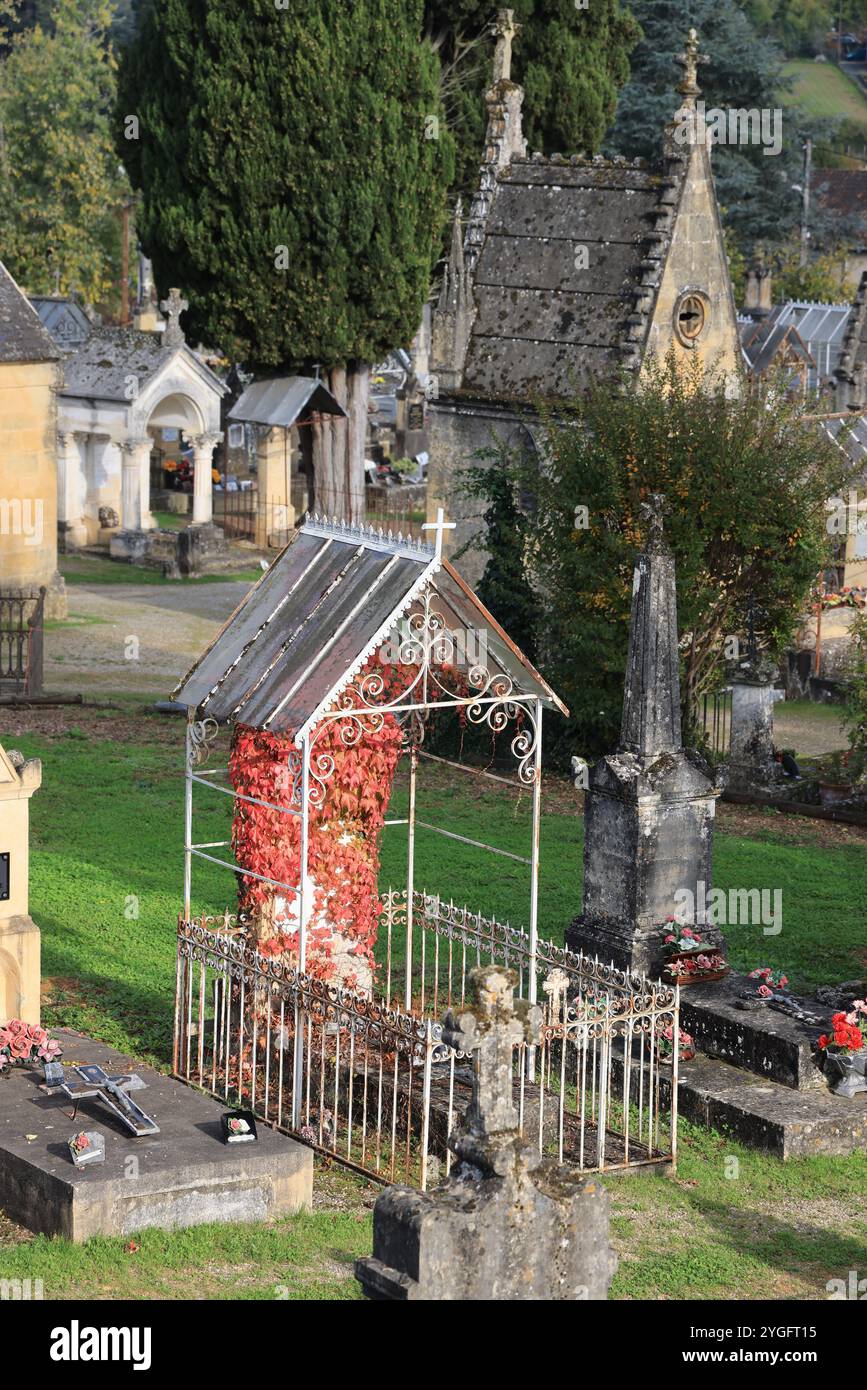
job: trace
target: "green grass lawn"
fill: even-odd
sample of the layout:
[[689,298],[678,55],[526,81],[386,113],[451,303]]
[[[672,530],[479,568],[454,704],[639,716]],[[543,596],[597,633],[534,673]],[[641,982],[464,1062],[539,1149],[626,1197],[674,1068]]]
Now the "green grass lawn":
[[831,63],[818,63],[808,60],[795,60],[784,64],[783,75],[793,79],[791,94],[787,93],[784,100],[801,107],[807,114],[820,118],[835,117],[842,118],[860,128],[867,137],[867,99],[855,79]]
[[[32,804],[31,912],[42,928],[47,1023],[74,1027],[165,1068],[169,1056],[174,978],[175,927],[182,885],[182,723],[142,713],[141,701],[121,696],[118,710],[67,711],[54,717],[51,735],[32,733],[3,741],[43,760],[43,787]],[[612,1296],[623,1298],[822,1298],[827,1280],[867,1266],[867,1155],[783,1163],[682,1122],[679,1172],[675,1181],[651,1176],[608,1180],[614,1197],[614,1235],[622,1257]],[[129,1250],[127,1240],[93,1240],[83,1247],[0,1231],[0,1278],[43,1278],[46,1297],[356,1298],[351,1260],[370,1249],[370,1204],[375,1191],[362,1179],[320,1169],[316,1182],[318,1210],[276,1222],[250,1226],[211,1226],[178,1233],[144,1232]],[[740,968],[766,963],[787,969],[796,987],[865,974],[864,841],[806,822],[793,834],[791,818],[750,814],[737,820],[738,833],[717,834],[714,879],[719,886],[783,888],[783,932],[763,938],[760,928],[728,928],[732,960]],[[522,926],[527,920],[527,868],[419,830],[416,847],[417,883]],[[522,854],[529,851],[529,801],[473,776],[456,787],[449,772],[424,764],[418,816]],[[580,904],[582,821],[571,807],[571,792],[558,784],[547,795],[549,808],[543,819],[540,931],[558,941]],[[195,909],[231,907],[233,880],[225,871],[205,864],[194,879]],[[385,830],[381,884],[403,884],[405,828]],[[219,797],[196,827],[204,840],[222,838],[232,802]],[[390,814],[402,814],[404,790],[398,786]]]
[[161,572],[131,565],[99,556],[79,555],[60,556],[59,568],[67,586],[88,585],[114,585],[118,584],[147,585],[211,584],[238,581],[252,583],[261,578],[262,570],[258,565],[239,569],[235,572],[214,574],[176,580],[166,578]]

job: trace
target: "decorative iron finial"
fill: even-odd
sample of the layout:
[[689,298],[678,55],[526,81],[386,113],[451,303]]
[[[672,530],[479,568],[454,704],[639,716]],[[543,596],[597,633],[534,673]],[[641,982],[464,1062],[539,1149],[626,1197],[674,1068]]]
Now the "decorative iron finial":
[[179,321],[181,314],[187,310],[189,306],[188,302],[182,297],[179,288],[170,288],[168,299],[161,301],[160,307],[166,317],[166,327],[162,334],[162,343],[166,346],[179,346],[185,342],[185,336]]
[[696,30],[692,27],[688,33],[684,52],[676,55],[676,60],[684,67],[684,77],[676,89],[683,98],[683,105],[690,108],[694,108],[696,98],[700,93],[700,89],[697,84],[697,65],[709,62],[707,55],[699,53],[699,38]]
[[497,36],[497,41],[494,58],[493,85],[495,86],[501,81],[511,81],[512,42],[520,31],[521,26],[517,25],[514,18],[514,9],[505,9],[499,11],[496,19],[491,26],[491,32]]

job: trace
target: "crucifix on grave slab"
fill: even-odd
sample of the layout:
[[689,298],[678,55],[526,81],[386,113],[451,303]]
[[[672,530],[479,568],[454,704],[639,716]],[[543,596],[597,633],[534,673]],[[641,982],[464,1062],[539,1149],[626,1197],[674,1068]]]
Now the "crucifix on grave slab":
[[456,529],[456,523],[445,522],[444,508],[439,506],[435,522],[427,522],[422,525],[422,530],[426,531],[431,530],[435,532],[435,553],[437,559],[441,559],[444,535],[444,531]]
[[180,325],[180,315],[188,309],[190,303],[181,296],[180,288],[174,287],[170,289],[168,298],[160,302],[160,307],[166,317],[166,326],[161,337],[162,345],[167,346],[181,346],[185,341],[185,334]]
[[137,1137],[159,1133],[159,1125],[128,1095],[131,1090],[144,1089],[146,1085],[136,1073],[129,1073],[110,1076],[97,1064],[76,1066],[75,1070],[81,1078],[80,1082],[64,1080],[59,1089],[75,1103],[71,1118],[75,1118],[79,1102],[85,1099],[96,1099]]
[[513,9],[500,10],[490,29],[497,37],[494,59],[493,82],[495,86],[499,81],[511,81],[512,44],[521,27],[515,21]]
[[541,1038],[543,1012],[540,1006],[513,997],[518,975],[515,971],[497,966],[475,968],[470,974],[470,1008],[448,1013],[444,1021],[443,1042],[461,1052],[473,1054],[473,1096],[466,1114],[466,1129],[477,1140],[518,1132],[519,1118],[513,1102],[513,1049],[522,1043],[537,1045]]

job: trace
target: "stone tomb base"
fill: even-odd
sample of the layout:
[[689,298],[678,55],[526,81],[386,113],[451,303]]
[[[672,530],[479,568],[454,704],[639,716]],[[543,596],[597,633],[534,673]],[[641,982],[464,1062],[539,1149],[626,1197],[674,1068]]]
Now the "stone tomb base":
[[679,1111],[691,1120],[724,1131],[750,1145],[770,1151],[781,1158],[817,1155],[844,1155],[863,1148],[867,1140],[867,1093],[846,1100],[831,1093],[822,1071],[816,1043],[819,1033],[830,1032],[833,1008],[814,999],[790,996],[788,1009],[753,1003],[758,982],[733,972],[722,981],[682,989],[680,1025],[695,1038],[698,1056],[679,1067]]
[[[81,1241],[96,1235],[127,1235],[146,1227],[181,1228],[212,1221],[237,1222],[263,1220],[309,1206],[312,1199],[313,1151],[260,1123],[257,1142],[227,1145],[221,1137],[220,1116],[224,1107],[175,1080],[138,1065],[117,1051],[73,1033],[51,1032],[63,1044],[63,1063],[98,1063],[110,1075],[134,1069],[147,1084],[134,1098],[161,1128],[158,1135],[136,1139],[95,1099],[80,1101],[75,1121],[69,1118],[72,1104],[64,1095],[47,1095],[38,1089],[42,1071],[15,1068],[7,1078],[0,1078],[0,1207],[13,1220],[35,1231]],[[72,1164],[66,1141],[82,1129],[99,1130],[105,1137],[105,1162],[79,1169]]]

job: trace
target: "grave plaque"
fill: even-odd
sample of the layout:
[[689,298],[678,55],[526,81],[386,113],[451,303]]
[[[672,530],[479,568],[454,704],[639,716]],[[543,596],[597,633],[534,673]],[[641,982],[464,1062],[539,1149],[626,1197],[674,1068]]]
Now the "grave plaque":
[[243,1110],[225,1111],[222,1117],[223,1132],[225,1141],[230,1144],[254,1142],[258,1139],[255,1119],[251,1111]]

